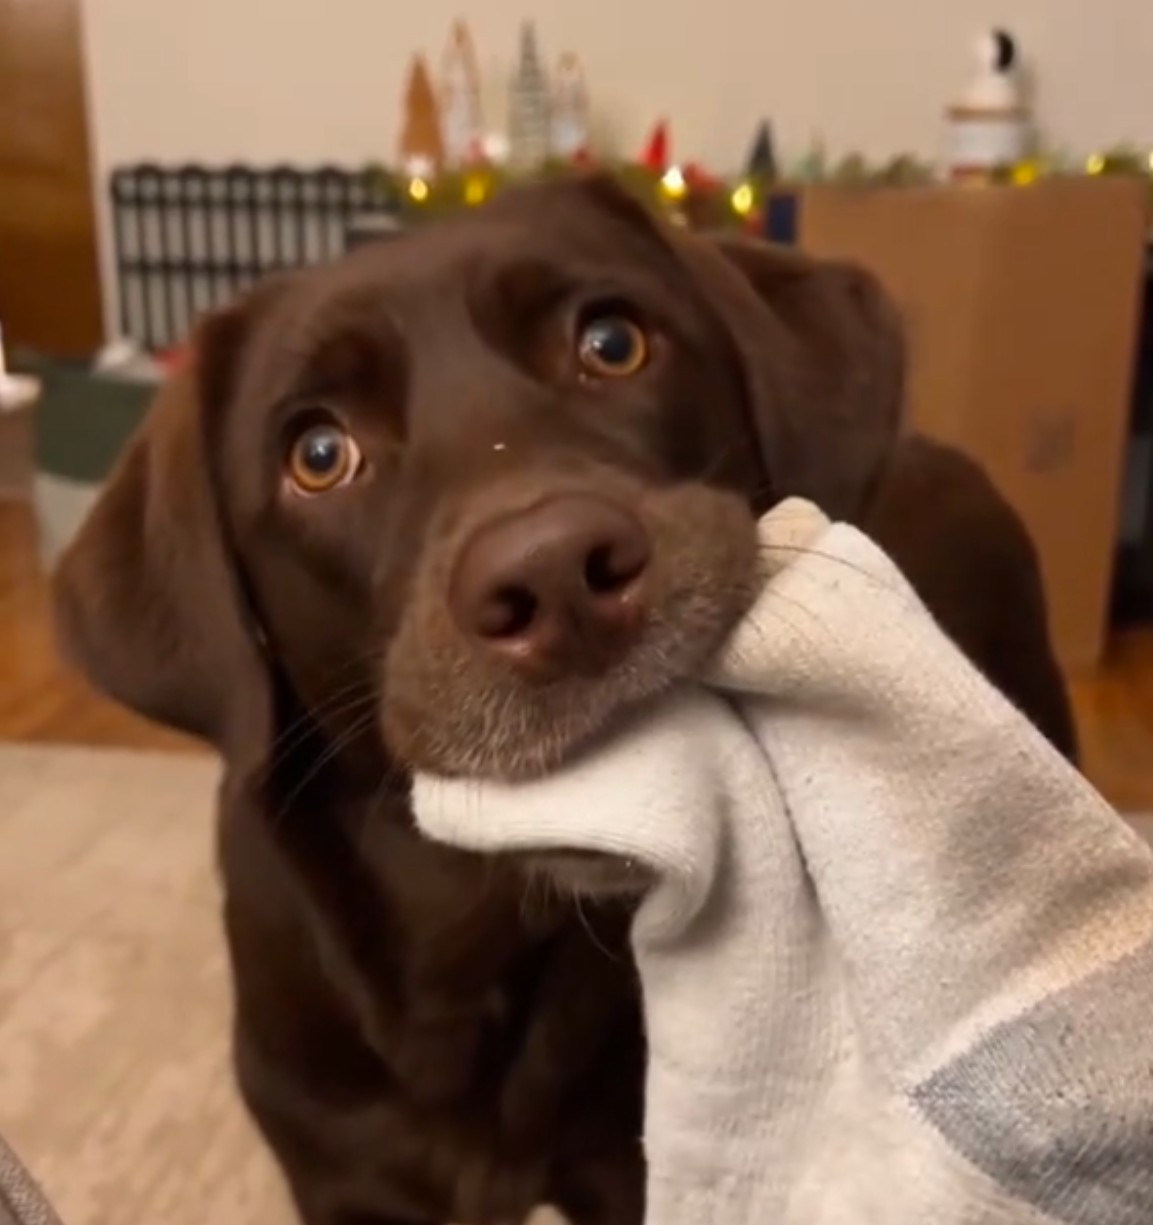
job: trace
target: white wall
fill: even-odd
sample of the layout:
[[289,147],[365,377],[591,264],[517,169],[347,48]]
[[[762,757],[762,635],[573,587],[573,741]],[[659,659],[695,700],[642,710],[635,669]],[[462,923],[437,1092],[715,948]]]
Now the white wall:
[[1002,24],[1016,33],[1036,71],[1038,114],[1057,140],[1082,150],[1125,138],[1153,144],[1153,0],[847,0],[484,0],[469,7],[462,0],[85,0],[96,155],[102,168],[135,158],[390,160],[394,152],[404,74],[413,49],[425,48],[438,58],[453,17],[469,18],[483,63],[500,86],[511,62],[521,16],[534,17],[547,61],[569,48],[583,57],[596,106],[626,153],[636,148],[654,119],[664,112],[672,122],[676,157],[698,158],[719,171],[739,166],[759,116],[772,117],[781,147],[797,152],[820,130],[835,149],[852,148],[880,156],[905,149],[931,155],[939,148],[941,108],[966,80],[972,38],[990,23]]
[[[658,116],[671,119],[674,157],[698,160],[720,173],[739,169],[760,117],[771,117],[782,154],[798,156],[819,132],[835,153],[852,149],[880,158],[904,150],[934,157],[940,150],[942,109],[968,80],[974,37],[993,23],[1015,32],[1036,78],[1037,116],[1053,139],[1079,153],[1121,140],[1153,145],[1153,0],[919,0],[529,0],[278,0],[85,0],[91,115],[102,218],[108,168],[142,158],[356,163],[394,158],[405,72],[414,49],[424,49],[437,64],[453,18],[469,19],[489,88],[493,126],[503,126],[503,93],[523,16],[533,17],[547,64],[569,49],[583,58],[598,124],[619,152],[633,154]],[[105,276],[107,320],[115,320],[114,277]],[[103,259],[109,269],[110,242],[103,242]]]

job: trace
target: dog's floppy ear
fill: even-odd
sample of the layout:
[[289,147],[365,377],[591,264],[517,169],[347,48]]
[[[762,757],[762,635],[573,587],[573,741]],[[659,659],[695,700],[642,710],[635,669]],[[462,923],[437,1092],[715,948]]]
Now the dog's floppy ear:
[[212,443],[215,423],[228,396],[253,309],[247,303],[209,318],[197,332],[188,363],[163,386],[140,429],[129,443],[100,498],[62,558],[53,579],[57,634],[63,654],[104,693],[150,718],[205,739],[232,758],[263,740],[271,720],[269,679],[232,556],[214,474]]
[[860,512],[900,427],[904,396],[905,345],[897,313],[877,279],[858,265],[817,258],[749,237],[692,234],[663,224],[614,178],[600,172],[578,179],[582,192],[603,213],[649,236],[656,250],[675,256],[730,337],[741,365],[747,392],[750,431],[759,451],[765,486],[763,506],[789,495],[815,501],[830,517],[852,519]]
[[817,503],[830,517],[852,519],[861,510],[900,427],[904,395],[904,342],[897,314],[875,276],[851,264],[820,259],[754,239],[679,235],[672,237],[687,267],[722,321],[736,346],[745,376],[752,429],[758,444],[771,497],[800,496]]

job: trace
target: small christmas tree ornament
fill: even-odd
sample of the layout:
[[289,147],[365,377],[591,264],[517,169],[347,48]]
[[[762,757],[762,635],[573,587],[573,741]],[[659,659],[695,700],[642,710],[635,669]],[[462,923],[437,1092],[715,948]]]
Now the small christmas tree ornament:
[[814,136],[808,149],[798,162],[792,177],[803,183],[818,183],[827,180],[829,171],[829,160],[827,147],[824,137],[818,134]]
[[438,99],[445,166],[458,169],[483,161],[483,119],[481,102],[480,77],[473,40],[468,25],[458,20],[454,25],[442,60]]
[[976,70],[961,98],[946,111],[949,134],[949,173],[954,180],[990,181],[1001,171],[1023,161],[1028,155],[1032,141],[1032,124],[1019,76],[1019,53],[1015,39],[1006,30],[994,29],[985,33],[975,46]]
[[872,179],[872,171],[868,162],[862,154],[854,152],[843,156],[831,169],[830,176],[833,182],[841,186],[861,186],[866,184]]
[[640,165],[661,176],[669,168],[669,130],[667,121],[662,119],[653,128],[643,148],[638,161]]
[[553,80],[551,115],[551,151],[553,156],[564,161],[581,162],[587,160],[589,155],[589,102],[583,66],[575,54],[570,52],[561,56]]
[[769,121],[765,120],[759,124],[746,164],[746,177],[751,180],[763,183],[774,179],[779,175],[772,131]]
[[937,177],[935,167],[930,163],[922,160],[911,154],[903,153],[893,157],[881,167],[874,177],[874,182],[891,187],[907,187],[931,184]]
[[[444,163],[444,153],[437,102],[427,65],[423,56],[417,55],[412,59],[405,98],[404,117],[399,146],[399,158],[404,172],[410,179],[423,181],[434,175]],[[421,199],[419,191],[414,195],[410,192],[414,199]]]
[[527,22],[522,26],[518,62],[510,87],[509,140],[509,162],[512,167],[523,171],[537,168],[548,160],[550,139],[549,106],[550,102],[547,78],[542,66],[534,26]]

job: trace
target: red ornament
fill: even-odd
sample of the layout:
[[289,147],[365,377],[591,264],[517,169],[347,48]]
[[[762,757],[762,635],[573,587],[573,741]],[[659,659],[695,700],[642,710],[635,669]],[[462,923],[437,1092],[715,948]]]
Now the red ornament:
[[697,162],[688,162],[682,168],[682,172],[685,182],[691,190],[705,191],[712,190],[719,186],[720,181]]
[[662,173],[668,168],[668,154],[669,138],[667,121],[661,119],[653,129],[639,159],[639,164],[657,173]]

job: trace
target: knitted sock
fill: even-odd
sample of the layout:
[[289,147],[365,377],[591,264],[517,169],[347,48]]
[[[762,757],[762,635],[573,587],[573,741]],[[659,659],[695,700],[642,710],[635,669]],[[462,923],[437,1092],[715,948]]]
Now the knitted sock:
[[0,1136],[0,1225],[60,1225],[59,1219],[32,1178],[8,1144]]
[[761,523],[769,576],[760,600],[735,634],[707,685],[686,687],[637,717],[620,735],[546,779],[517,786],[418,778],[413,795],[418,822],[432,836],[475,849],[592,848],[647,863],[657,880],[640,907],[633,932],[650,1046],[645,1136],[649,1164],[648,1219],[652,1224],[967,1225],[1069,1222],[1086,1225],[1146,1225],[1153,1209],[1153,854],[945,638],[892,563],[855,529],[827,523],[809,506],[789,502]]

